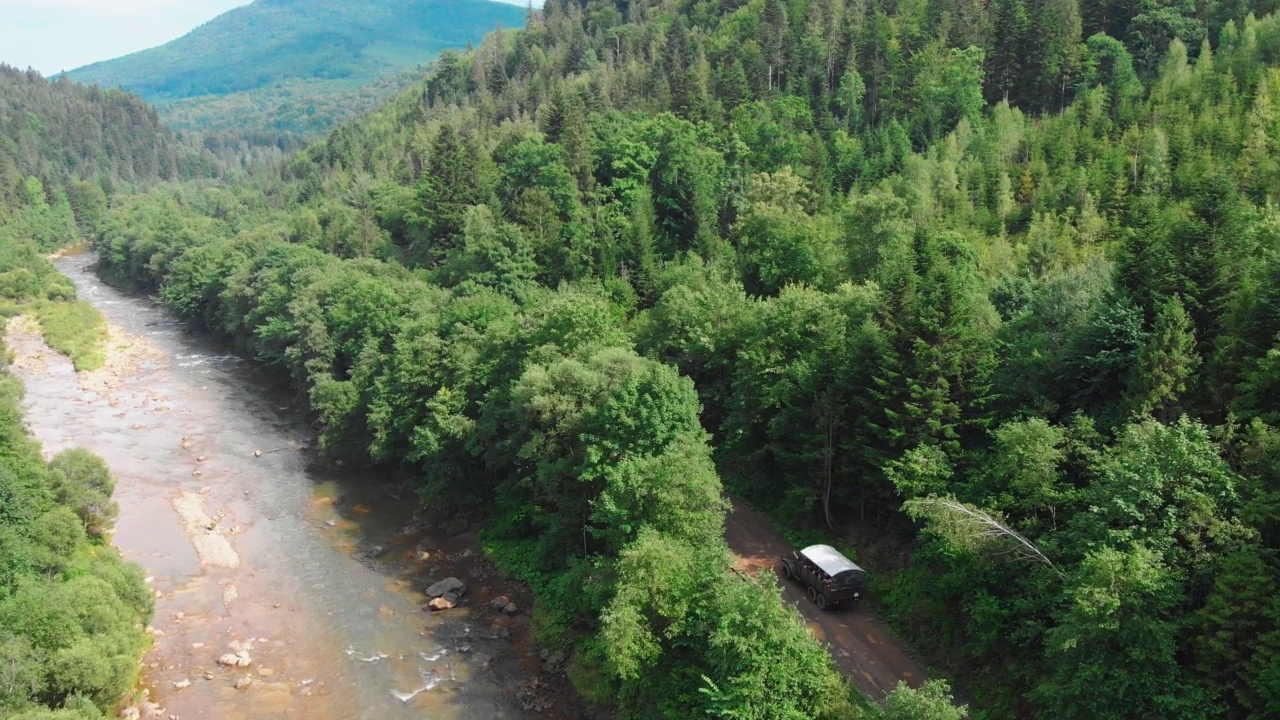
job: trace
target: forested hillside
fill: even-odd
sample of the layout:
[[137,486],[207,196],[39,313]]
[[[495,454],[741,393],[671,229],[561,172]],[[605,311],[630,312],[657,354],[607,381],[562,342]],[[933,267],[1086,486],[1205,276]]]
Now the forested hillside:
[[124,562],[109,540],[117,509],[112,497],[114,482],[103,460],[83,450],[67,450],[47,461],[22,424],[22,384],[7,372],[10,356],[3,339],[9,320],[19,315],[36,324],[50,346],[70,357],[78,370],[101,366],[107,326],[94,307],[76,299],[75,289],[44,254],[102,230],[112,194],[178,177],[185,153],[145,102],[122,92],[86,88],[64,80],[51,83],[38,75],[0,65],[0,717],[18,720],[101,720],[114,715],[118,705],[133,689],[148,637],[143,631],[152,614],[153,600],[140,568]]
[[178,142],[169,128],[160,121],[154,109],[137,97],[121,91],[81,86],[63,78],[51,81],[32,71],[22,71],[0,64],[0,243],[32,242],[46,252],[100,231],[112,195],[138,191],[162,181],[216,176],[240,161],[247,148],[196,147]]
[[[421,476],[428,501],[470,503],[489,518],[488,550],[538,591],[540,639],[574,649],[573,678],[580,691],[630,717],[852,717],[867,711],[850,704],[824,653],[766,585],[726,572],[720,482],[789,523],[851,538],[873,558],[885,542],[910,545],[905,567],[871,567],[885,583],[875,605],[989,718],[1266,718],[1280,713],[1280,345],[1280,220],[1272,205],[1280,191],[1280,22],[1266,4],[1120,5],[1092,0],[879,3],[851,0],[629,2],[553,0],[526,30],[491,35],[471,53],[446,56],[425,83],[247,185],[198,192],[179,188],[122,203],[98,239],[105,275],[160,295],[182,316],[288,373],[316,411],[329,452],[404,465]],[[936,687],[888,702],[888,717],[948,717]]]
[[34,176],[47,185],[64,184],[67,180],[102,176],[113,182],[136,183],[176,179],[180,173],[180,154],[171,132],[159,120],[154,110],[135,96],[113,90],[80,87],[64,79],[51,82],[33,71],[21,71],[0,63],[0,144],[0,184],[9,199],[16,184],[14,176]]
[[72,80],[129,90],[158,105],[165,119],[178,130],[231,130],[313,134],[367,111],[392,96],[409,82],[404,73],[432,61],[442,50],[463,48],[499,26],[512,27],[524,24],[525,9],[508,4],[486,0],[378,0],[356,3],[339,0],[260,0],[229,11],[166,45],[70,71]]

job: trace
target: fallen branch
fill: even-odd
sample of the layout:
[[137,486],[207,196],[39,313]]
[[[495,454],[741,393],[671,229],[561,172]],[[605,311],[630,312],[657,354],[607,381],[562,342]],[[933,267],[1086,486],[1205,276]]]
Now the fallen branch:
[[1041,563],[1061,575],[1054,563],[1031,541],[988,512],[950,498],[929,498],[909,500],[904,505],[904,509],[915,519],[925,518],[933,523],[933,529],[957,545],[985,545],[1002,539],[1012,541],[1012,546],[1001,554],[1012,553],[1023,559]]

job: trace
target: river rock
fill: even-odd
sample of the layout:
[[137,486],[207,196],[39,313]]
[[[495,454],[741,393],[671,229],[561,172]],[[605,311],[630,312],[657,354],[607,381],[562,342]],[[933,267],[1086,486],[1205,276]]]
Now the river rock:
[[374,545],[368,549],[368,550],[361,554],[365,559],[375,559],[385,554],[386,548],[381,545]]
[[179,690],[184,689],[190,687],[192,683],[189,679],[184,679],[173,683],[174,688]]
[[498,596],[491,601],[490,605],[493,610],[501,610],[511,603],[510,599],[505,596]]
[[474,657],[474,661],[475,665],[483,667],[488,665],[493,660],[492,656],[486,653],[477,653]]
[[430,597],[435,598],[454,592],[460,595],[465,592],[466,586],[464,582],[454,577],[449,577],[434,584],[427,588],[425,594]]
[[228,667],[239,667],[241,668],[248,667],[252,664],[252,660],[247,651],[241,650],[238,652],[225,654],[218,659],[218,664]]
[[452,609],[455,607],[455,603],[443,597],[438,597],[431,600],[427,605],[428,608],[433,611],[443,611]]
[[502,608],[502,611],[507,614],[516,614],[519,609],[516,603],[512,602],[507,604],[506,606]]
[[252,677],[246,676],[237,680],[234,686],[236,690],[243,690],[249,688],[253,683]]

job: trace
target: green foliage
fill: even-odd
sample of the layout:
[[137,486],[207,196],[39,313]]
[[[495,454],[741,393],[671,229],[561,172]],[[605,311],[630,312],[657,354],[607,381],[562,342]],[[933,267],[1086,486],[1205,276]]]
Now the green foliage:
[[[769,2],[629,6],[550,2],[519,32],[492,36],[470,53],[444,55],[424,82],[248,183],[221,188],[183,186],[116,203],[96,241],[105,277],[160,294],[181,316],[288,374],[315,410],[327,449],[407,466],[433,501],[468,505],[484,516],[492,555],[536,590],[538,639],[574,650],[571,675],[585,692],[630,716],[837,717],[849,710],[828,658],[768,589],[724,573],[719,480],[813,534],[852,527],[863,558],[889,558],[906,566],[892,577],[874,567],[881,610],[985,717],[1265,717],[1275,713],[1280,645],[1271,590],[1280,543],[1280,345],[1275,89],[1280,19],[1225,5],[1150,7],[1096,0],[889,3]],[[905,717],[956,717],[944,686],[897,693],[888,706]],[[30,493],[27,478],[5,492]]]
[[49,346],[70,358],[77,371],[89,371],[99,369],[105,361],[105,347],[107,339],[107,324],[99,311],[86,301],[76,300],[68,302],[46,302],[36,305],[36,313],[44,339]]
[[82,449],[72,449],[58,454],[49,462],[50,472],[49,479],[58,503],[74,511],[83,523],[86,530],[95,537],[100,537],[108,532],[118,513],[118,508],[111,498],[114,491],[114,481],[104,461],[96,455]]
[[[31,242],[16,240],[0,249],[0,297],[14,302],[8,315],[28,314],[38,321],[46,343],[51,347],[71,359],[77,371],[93,370],[101,367],[105,359],[107,329],[105,319],[91,304],[76,299],[76,293],[69,280],[58,272],[50,261],[40,254],[38,246]],[[7,229],[0,225],[0,233]]]
[[103,541],[116,509],[110,498],[113,483],[103,461],[83,450],[66,451],[46,465],[36,445],[25,436],[18,408],[19,394],[7,372],[0,375],[0,480],[0,713],[7,717],[101,719],[133,688],[148,636],[140,629],[150,620],[154,601],[138,567],[124,563],[115,549]]
[[877,717],[887,720],[962,720],[968,716],[968,706],[955,706],[948,682],[936,680],[925,683],[920,689],[914,689],[901,682],[887,698]]
[[170,131],[141,99],[123,92],[84,87],[63,79],[50,82],[31,69],[25,72],[0,63],[0,150],[0,214],[0,228],[8,221],[22,224],[21,240],[35,240],[46,250],[83,235],[69,232],[77,223],[85,233],[96,229],[106,205],[97,192],[73,179],[98,185],[102,195],[110,196],[115,183],[139,184],[190,176],[180,170],[185,154]]

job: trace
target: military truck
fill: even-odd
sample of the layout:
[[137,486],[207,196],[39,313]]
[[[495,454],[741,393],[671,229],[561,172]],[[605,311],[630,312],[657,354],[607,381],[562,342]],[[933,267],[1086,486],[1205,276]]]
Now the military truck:
[[794,552],[790,556],[782,558],[782,573],[787,579],[797,581],[806,588],[808,598],[820,609],[824,610],[856,601],[864,597],[866,589],[866,572],[837,550],[827,545],[814,545]]

